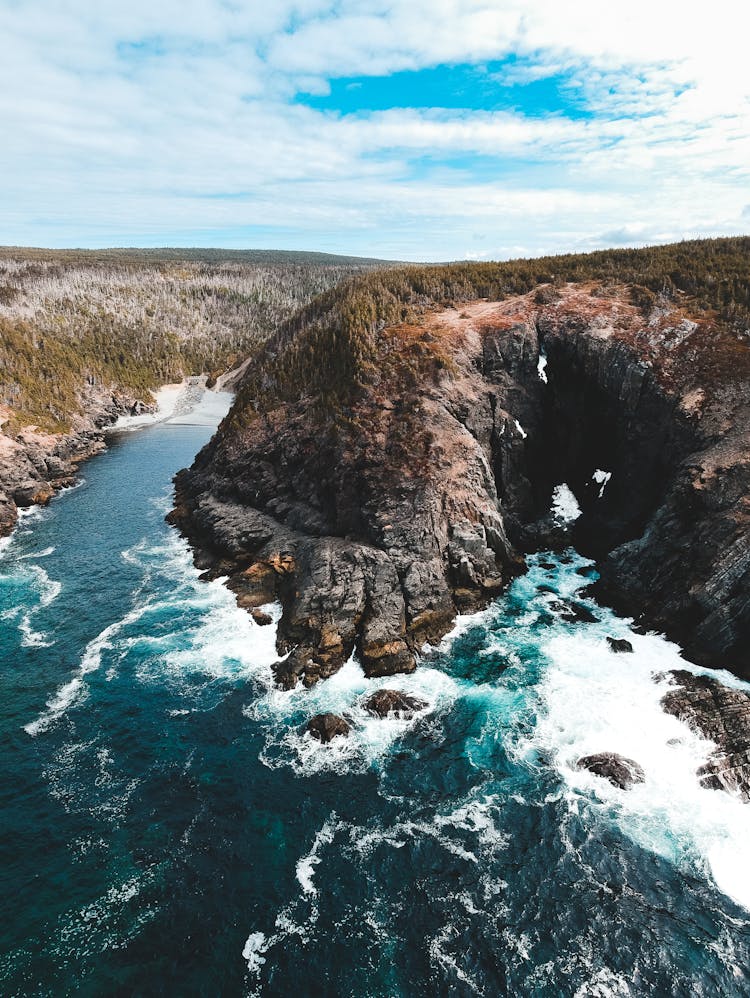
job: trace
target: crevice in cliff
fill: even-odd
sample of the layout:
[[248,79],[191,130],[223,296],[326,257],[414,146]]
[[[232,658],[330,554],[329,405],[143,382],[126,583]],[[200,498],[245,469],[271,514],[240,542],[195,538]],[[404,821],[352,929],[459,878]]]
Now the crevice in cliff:
[[[553,489],[565,481],[577,498],[582,514],[570,529],[570,540],[583,554],[600,560],[619,545],[642,535],[691,445],[691,431],[678,411],[675,399],[660,387],[654,376],[622,342],[572,333],[566,336],[537,319],[538,356],[547,356],[546,383],[527,372],[521,376],[530,413],[526,418],[536,428],[521,448],[504,448],[502,439],[493,441],[498,492],[511,508],[512,539],[522,550],[536,549],[548,539],[539,523],[548,516]],[[528,483],[525,495],[519,496],[518,480]]]

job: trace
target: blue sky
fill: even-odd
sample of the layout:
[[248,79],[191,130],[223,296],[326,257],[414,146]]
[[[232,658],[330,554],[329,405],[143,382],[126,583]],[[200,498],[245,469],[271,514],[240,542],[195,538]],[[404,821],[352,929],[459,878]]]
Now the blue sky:
[[607,4],[584,0],[281,0],[263,5],[242,0],[131,0],[126,6],[82,0],[0,0],[0,243],[55,246],[168,245],[299,248],[407,259],[487,259],[745,232],[750,228],[750,77],[745,49],[750,32],[749,7],[734,0],[715,0],[709,8],[666,0],[612,0]]

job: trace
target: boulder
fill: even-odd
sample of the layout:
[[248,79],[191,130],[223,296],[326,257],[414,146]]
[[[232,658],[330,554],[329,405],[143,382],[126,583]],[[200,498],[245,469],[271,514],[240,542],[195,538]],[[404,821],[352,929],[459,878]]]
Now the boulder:
[[307,724],[307,731],[315,738],[324,743],[329,743],[335,738],[341,736],[347,736],[350,731],[350,725],[341,717],[332,713],[323,713],[313,717]]
[[611,650],[615,653],[633,653],[633,648],[632,643],[626,639],[617,639],[610,636],[606,638]]
[[614,785],[622,789],[628,789],[634,784],[644,782],[645,774],[641,766],[633,760],[614,753],[605,752],[582,757],[577,762],[577,768],[588,770],[596,775],[606,778]]
[[564,600],[557,599],[550,602],[550,608],[565,621],[571,623],[593,623],[597,622],[599,618],[590,611],[585,605],[575,602],[568,602]]
[[392,715],[402,718],[410,718],[415,713],[428,706],[427,702],[398,690],[390,689],[380,689],[367,698],[363,705],[365,710],[372,715],[382,718]]

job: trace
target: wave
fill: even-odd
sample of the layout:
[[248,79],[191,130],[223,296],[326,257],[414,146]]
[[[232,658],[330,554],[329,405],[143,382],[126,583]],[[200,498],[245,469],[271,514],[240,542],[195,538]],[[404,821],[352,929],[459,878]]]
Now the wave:
[[34,611],[30,611],[22,615],[18,625],[18,629],[21,634],[21,643],[22,647],[44,648],[53,646],[54,641],[49,640],[47,635],[43,632],[34,630],[31,624],[31,618]]
[[[546,663],[535,691],[541,705],[535,729],[528,739],[521,739],[509,748],[533,767],[539,759],[550,760],[564,780],[571,809],[584,805],[613,821],[618,828],[641,846],[665,858],[684,870],[710,877],[722,892],[750,910],[750,857],[745,846],[750,836],[750,806],[734,795],[702,787],[697,774],[714,746],[661,707],[661,700],[671,683],[665,674],[675,669],[706,673],[683,659],[679,647],[657,634],[634,633],[630,622],[599,606],[597,624],[557,628],[540,635],[539,650]],[[623,791],[575,764],[580,757],[604,751],[616,752],[641,764],[646,781]],[[633,645],[633,654],[612,654],[605,636],[626,637]],[[722,673],[720,680],[748,690],[750,685]]]
[[[424,665],[411,675],[401,675],[369,680],[353,655],[334,676],[318,683],[310,689],[299,687],[291,691],[280,691],[270,682],[266,693],[244,708],[244,715],[266,728],[266,743],[259,759],[270,768],[289,767],[300,776],[326,771],[345,773],[367,770],[388,755],[395,744],[410,730],[437,720],[461,695],[461,686],[444,672]],[[374,717],[365,710],[363,704],[369,695],[381,688],[397,689],[425,701],[427,706],[410,718]],[[306,732],[306,722],[314,715],[327,712],[343,715],[350,725],[350,733],[325,745]]]
[[44,558],[50,556],[56,550],[56,546],[50,546],[38,552],[33,552],[18,556],[18,560],[27,560]]
[[34,721],[24,726],[24,730],[33,737],[45,731],[65,714],[71,706],[85,696],[85,676],[100,669],[103,651],[113,648],[113,638],[129,624],[137,622],[149,608],[146,604],[135,608],[119,620],[107,626],[91,641],[87,644],[77,669],[71,679],[56,691],[54,696],[47,702],[45,711]]

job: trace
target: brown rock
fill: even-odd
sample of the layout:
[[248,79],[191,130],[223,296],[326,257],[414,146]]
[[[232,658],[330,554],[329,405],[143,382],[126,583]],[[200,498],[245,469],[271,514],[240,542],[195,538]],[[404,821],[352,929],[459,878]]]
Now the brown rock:
[[614,785],[622,789],[629,789],[633,784],[644,782],[645,774],[641,766],[635,761],[614,753],[600,753],[580,758],[577,762],[577,768],[588,770],[596,775],[606,778]]
[[329,743],[335,738],[349,735],[350,729],[350,725],[341,717],[332,713],[325,713],[314,716],[308,723],[307,729],[313,737],[324,743]]
[[407,719],[417,712],[428,706],[427,702],[417,697],[392,689],[382,689],[377,691],[365,700],[363,706],[368,713],[383,718],[392,715]]
[[721,789],[737,793],[745,800],[750,800],[750,696],[746,691],[727,687],[709,676],[697,676],[683,669],[669,674],[678,685],[662,697],[662,705],[665,711],[677,717],[695,731],[715,743],[716,748],[707,762],[697,771],[701,784],[709,789]]

